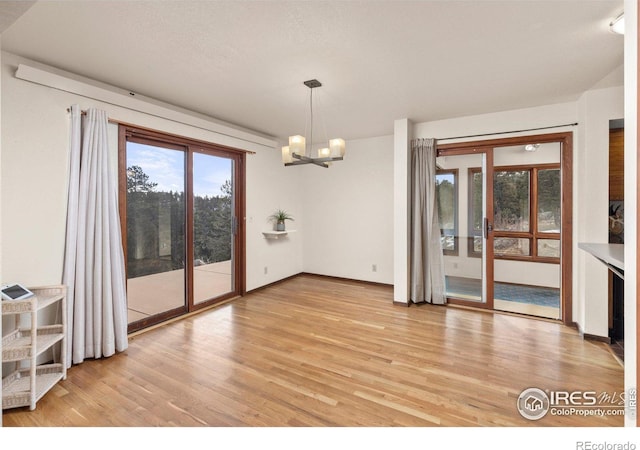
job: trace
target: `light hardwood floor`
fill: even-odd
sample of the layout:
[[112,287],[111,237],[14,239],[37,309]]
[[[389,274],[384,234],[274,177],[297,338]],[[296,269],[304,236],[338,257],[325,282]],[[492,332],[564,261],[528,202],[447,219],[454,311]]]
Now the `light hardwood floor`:
[[35,411],[24,409],[6,410],[3,415],[3,426],[173,426],[190,427],[213,426],[291,427],[430,426],[623,426],[623,417],[550,416],[534,422],[520,417],[515,404],[523,388],[536,387],[545,390],[572,390],[623,393],[623,368],[604,344],[583,340],[573,328],[547,321],[433,305],[406,307],[392,304],[392,287],[303,275],[260,290],[222,306],[132,337],[127,351],[107,359],[90,361],[70,368],[67,378],[40,400]]

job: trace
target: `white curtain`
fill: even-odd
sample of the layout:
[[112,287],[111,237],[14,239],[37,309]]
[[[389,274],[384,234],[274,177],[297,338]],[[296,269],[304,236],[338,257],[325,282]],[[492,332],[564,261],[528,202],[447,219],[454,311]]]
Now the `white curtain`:
[[411,243],[410,298],[413,303],[426,303],[442,304],[446,303],[444,264],[436,199],[436,139],[418,139],[411,142]]
[[83,117],[78,105],[72,105],[71,110],[71,132],[67,222],[63,282],[68,287],[67,312],[67,365],[80,363],[87,358],[108,357],[127,348],[127,314],[124,260],[118,210],[116,177],[109,162],[107,134],[108,119],[106,112],[90,108]]

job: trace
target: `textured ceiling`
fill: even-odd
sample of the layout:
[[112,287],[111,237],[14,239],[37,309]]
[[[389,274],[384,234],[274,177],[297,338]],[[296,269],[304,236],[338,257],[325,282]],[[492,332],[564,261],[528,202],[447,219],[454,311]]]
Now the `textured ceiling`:
[[316,77],[324,86],[314,91],[317,135],[339,136],[349,139],[392,134],[394,119],[407,118],[419,122],[571,101],[623,65],[623,38],[608,31],[608,22],[622,11],[623,0],[485,1],[163,1],[38,1],[1,34],[3,50],[277,137],[304,132],[310,91],[302,82]]

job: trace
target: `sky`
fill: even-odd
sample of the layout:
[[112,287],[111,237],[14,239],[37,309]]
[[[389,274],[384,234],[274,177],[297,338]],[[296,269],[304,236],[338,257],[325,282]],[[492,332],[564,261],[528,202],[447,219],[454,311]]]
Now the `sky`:
[[[140,166],[149,177],[149,181],[157,183],[155,190],[159,192],[166,191],[184,191],[185,168],[185,153],[182,151],[131,142],[127,142],[127,167],[135,165]],[[225,181],[232,178],[232,160],[220,157],[199,153],[194,153],[193,161],[194,195],[199,196],[217,196],[222,193],[221,188]]]

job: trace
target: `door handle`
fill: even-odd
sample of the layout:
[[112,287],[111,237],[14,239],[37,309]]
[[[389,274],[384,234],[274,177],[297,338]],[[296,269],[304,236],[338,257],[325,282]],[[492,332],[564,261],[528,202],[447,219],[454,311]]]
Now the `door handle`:
[[488,235],[493,231],[493,226],[491,222],[490,223],[488,218],[484,218],[484,238],[487,239],[488,239]]
[[231,226],[232,224],[232,234],[235,235],[237,234],[238,228],[238,221],[236,216],[233,216]]

